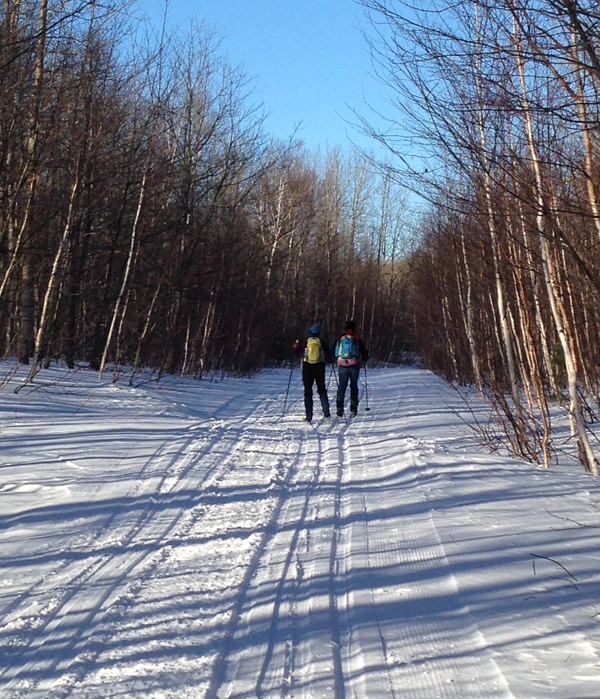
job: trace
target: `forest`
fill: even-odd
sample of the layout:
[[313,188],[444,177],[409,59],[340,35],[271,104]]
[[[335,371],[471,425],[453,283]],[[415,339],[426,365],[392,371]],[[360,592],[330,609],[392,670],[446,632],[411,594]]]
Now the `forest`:
[[[311,152],[292,134],[285,144],[268,136],[264,108],[254,97],[252,81],[220,53],[218,42],[200,25],[183,34],[142,22],[132,6],[116,0],[4,0],[0,17],[0,354],[29,365],[31,382],[40,368],[57,359],[72,368],[79,362],[133,381],[139,370],[201,377],[218,372],[241,374],[291,359],[291,345],[315,321],[331,339],[347,318],[354,318],[376,362],[399,363],[408,349],[418,351],[423,366],[462,386],[472,386],[494,409],[494,421],[481,432],[492,448],[497,442],[531,462],[550,466],[562,448],[552,427],[555,407],[569,415],[571,438],[584,469],[599,475],[591,424],[600,420],[600,161],[600,12],[593,0],[480,0],[408,4],[392,0],[357,0],[371,23],[370,46],[378,76],[391,95],[387,130],[375,129],[364,116],[360,126],[390,153],[387,161],[356,151]],[[425,203],[417,213],[411,203],[416,194]]]
[[[423,363],[456,384],[471,385],[494,407],[496,425],[512,452],[530,461],[548,466],[565,445],[556,439],[552,418],[555,407],[568,413],[571,429],[569,443],[575,445],[584,468],[598,476],[597,441],[589,428],[600,416],[600,163],[599,159],[600,13],[597,2],[584,0],[485,0],[407,4],[366,0],[362,2],[380,29],[372,47],[382,76],[392,88],[396,109],[394,128],[379,137],[400,158],[395,179],[424,193],[429,205],[420,225],[421,243],[410,264],[411,308]],[[486,434],[490,446],[500,432]]]
[[127,3],[90,0],[3,0],[0,18],[0,290],[1,354],[30,366],[30,381],[41,367],[56,359],[72,367],[84,361],[101,374],[109,369],[132,380],[140,368],[200,377],[212,372],[247,373],[275,361],[290,360],[294,340],[316,321],[328,337],[342,330],[345,318],[354,317],[380,361],[398,361],[410,340],[405,305],[406,202],[392,176],[385,168],[374,169],[365,157],[335,150],[313,153],[292,137],[286,144],[274,141],[264,129],[264,111],[242,69],[231,66],[219,51],[218,42],[199,25],[185,34],[143,22]]

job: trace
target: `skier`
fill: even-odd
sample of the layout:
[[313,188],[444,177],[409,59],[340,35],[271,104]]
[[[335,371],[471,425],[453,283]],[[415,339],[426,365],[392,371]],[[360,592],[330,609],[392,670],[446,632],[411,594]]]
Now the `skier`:
[[344,401],[347,386],[350,382],[350,410],[352,415],[356,417],[359,400],[358,381],[361,363],[368,361],[369,353],[361,339],[356,333],[356,323],[352,320],[348,320],[345,325],[344,333],[338,336],[336,340],[335,353],[337,360],[339,379],[339,385],[336,399],[337,415],[341,418],[344,414]]
[[317,390],[325,418],[330,418],[330,409],[325,380],[325,362],[334,363],[334,357],[326,343],[320,337],[320,326],[312,325],[309,330],[309,336],[307,340],[297,341],[294,345],[294,352],[296,356],[302,356],[302,378],[304,387],[305,419],[310,423],[313,417],[313,382],[316,382]]

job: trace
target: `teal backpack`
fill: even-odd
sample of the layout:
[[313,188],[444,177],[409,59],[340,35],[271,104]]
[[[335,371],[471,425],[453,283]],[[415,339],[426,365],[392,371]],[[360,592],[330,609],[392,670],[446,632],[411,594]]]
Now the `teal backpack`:
[[358,359],[360,355],[358,343],[353,336],[344,335],[338,342],[337,353],[336,352],[338,358],[346,360]]

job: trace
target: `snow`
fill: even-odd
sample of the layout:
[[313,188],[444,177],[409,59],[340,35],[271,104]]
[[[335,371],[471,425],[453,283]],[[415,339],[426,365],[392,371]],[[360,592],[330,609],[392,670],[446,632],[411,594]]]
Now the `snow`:
[[11,377],[12,364],[3,362],[0,372],[8,381],[0,396],[0,698],[176,698],[480,699],[600,698],[600,483],[566,460],[549,471],[486,451],[476,443],[467,423],[484,417],[485,407],[474,398],[469,410],[460,395],[430,373],[415,368],[369,369],[369,413],[363,399],[356,419],[303,423],[300,377],[293,376],[285,418],[281,416],[290,371],[270,370],[251,378],[211,382],[169,378],[156,382],[99,381],[93,372],[51,367],[15,394],[26,371]]

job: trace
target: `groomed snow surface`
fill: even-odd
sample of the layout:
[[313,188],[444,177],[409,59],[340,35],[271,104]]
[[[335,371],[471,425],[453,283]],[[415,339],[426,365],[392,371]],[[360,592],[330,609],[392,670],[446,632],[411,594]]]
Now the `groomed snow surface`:
[[[600,698],[600,483],[569,462],[547,471],[479,448],[466,424],[486,408],[473,398],[473,415],[458,394],[433,375],[414,368],[368,370],[369,413],[363,398],[357,418],[304,423],[300,376],[294,372],[285,418],[281,417],[290,370],[271,370],[250,378],[216,382],[168,379],[129,387],[127,381],[98,380],[94,372],[50,368],[15,395],[26,373],[20,373],[0,392],[0,698],[177,698],[477,699]],[[13,364],[3,363],[0,370],[7,377]]]

